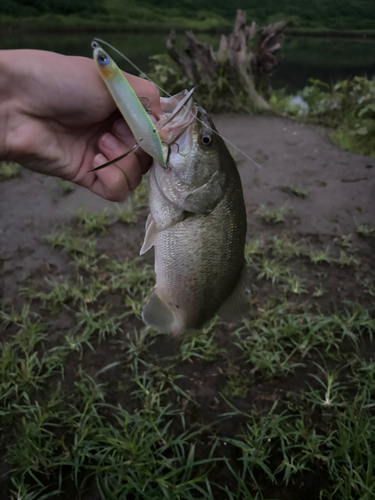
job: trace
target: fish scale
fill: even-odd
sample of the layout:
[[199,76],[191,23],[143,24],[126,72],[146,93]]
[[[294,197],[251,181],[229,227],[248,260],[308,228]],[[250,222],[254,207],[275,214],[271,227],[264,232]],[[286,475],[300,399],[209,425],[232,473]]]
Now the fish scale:
[[[151,214],[148,220],[145,241],[142,251],[155,246],[156,285],[143,310],[143,318],[146,323],[166,333],[178,334],[187,328],[200,326],[218,311],[231,309],[236,313],[245,312],[247,304],[245,294],[249,287],[244,266],[244,249],[246,233],[246,213],[241,182],[237,168],[223,140],[217,135],[206,148],[201,137],[212,138],[208,131],[214,123],[203,113],[203,124],[197,120],[187,122],[185,131],[177,141],[184,154],[172,153],[170,160],[171,170],[167,172],[154,165],[151,173],[149,190]],[[169,135],[174,124],[173,120],[169,125]],[[177,122],[176,127],[181,133],[181,123]],[[197,112],[197,107],[191,103],[193,111]]]

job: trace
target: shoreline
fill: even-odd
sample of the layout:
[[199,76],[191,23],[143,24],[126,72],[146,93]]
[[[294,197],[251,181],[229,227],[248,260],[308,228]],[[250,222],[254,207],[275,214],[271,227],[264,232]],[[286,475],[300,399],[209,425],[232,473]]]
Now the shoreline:
[[284,30],[284,34],[289,36],[293,36],[314,37],[326,37],[333,38],[331,37],[342,38],[375,38],[375,30],[352,30],[348,31],[328,30],[311,30],[305,29],[307,30],[291,28]]
[[[30,20],[18,22],[15,20],[14,24],[11,22],[0,22],[0,29],[3,34],[30,33],[36,32],[48,34],[55,33],[94,33],[98,32],[119,33],[168,33],[172,30],[178,33],[183,33],[188,30],[203,34],[229,34],[232,30],[232,26],[225,25],[212,27],[205,29],[194,28],[190,26],[160,26],[150,25],[132,26],[114,25],[106,23],[104,24],[65,24],[61,23],[47,25],[47,22],[35,22],[35,20]],[[358,38],[375,38],[375,30],[346,30],[341,31],[337,30],[321,29],[286,28],[283,33],[287,36],[297,37]]]

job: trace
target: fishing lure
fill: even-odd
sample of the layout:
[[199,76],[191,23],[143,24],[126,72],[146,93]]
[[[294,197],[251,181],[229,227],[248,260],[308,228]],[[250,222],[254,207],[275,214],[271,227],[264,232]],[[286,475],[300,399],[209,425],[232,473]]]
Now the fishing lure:
[[[147,112],[120,69],[109,55],[102,49],[98,43],[94,41],[91,46],[94,50],[94,57],[101,76],[122,115],[127,123],[133,134],[137,143],[132,149],[122,156],[123,157],[131,153],[140,146],[146,152],[162,167],[166,167],[166,162],[161,141],[156,129]],[[99,167],[102,168],[110,163],[108,163]]]
[[[170,97],[170,94],[154,82],[144,73],[128,58],[124,54],[107,42],[101,39],[95,38],[91,45],[94,50],[94,59],[97,60],[95,56],[95,51],[100,50],[117,69],[134,95],[140,106],[142,115],[138,116],[127,112],[128,103],[121,94],[117,98],[120,104],[116,99],[103,75],[102,76],[106,84],[121,112],[135,136],[133,129],[140,131],[142,139],[141,144],[136,139],[137,143],[134,147],[124,154],[115,159],[108,162],[92,170],[95,171],[106,167],[127,156],[136,150],[140,146],[154,158],[160,164],[153,153],[148,151],[145,147],[145,143],[143,143],[144,130],[148,133],[147,140],[148,144],[153,143],[149,135],[149,127],[142,131],[142,126],[144,122],[144,114],[153,126],[152,134],[156,135],[161,129],[156,129],[147,115],[148,110],[146,111],[133,90],[120,70],[114,62],[100,46],[98,42],[103,43],[117,53],[137,70],[141,74],[148,80],[155,84],[158,89]],[[258,163],[240,149],[228,139],[224,137],[215,130],[209,127],[211,132],[219,136],[227,143],[258,167],[262,168]],[[190,98],[195,89],[194,87],[190,91],[170,116],[167,122],[163,123],[163,128],[180,112]],[[165,169],[168,168],[168,161],[171,151],[171,145],[167,145],[168,149],[167,161],[165,161],[161,164]],[[160,147],[162,148],[162,144],[159,137]],[[203,122],[197,118],[195,119],[203,124]],[[162,154],[164,159],[163,149],[161,149]],[[130,124],[128,120],[132,120]],[[103,66],[107,63],[102,63]],[[100,66],[101,64],[97,61]]]

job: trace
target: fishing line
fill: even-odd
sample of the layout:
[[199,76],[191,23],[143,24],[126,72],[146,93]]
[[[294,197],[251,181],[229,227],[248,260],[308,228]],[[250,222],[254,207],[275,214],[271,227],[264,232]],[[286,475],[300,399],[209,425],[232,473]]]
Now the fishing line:
[[[126,61],[136,70],[142,75],[149,81],[155,85],[158,89],[164,93],[169,97],[173,96],[157,84],[145,73],[135,64],[126,56],[120,51],[109,43],[103,40],[98,38],[93,38],[94,42],[99,42],[107,46],[119,55]],[[228,139],[224,137],[215,130],[213,129],[200,119],[196,117],[195,119],[200,123],[207,127],[215,134],[222,138],[226,142],[234,148],[245,157],[253,163],[259,168],[263,168],[259,164],[245,153]]]
[[95,41],[102,43],[110,48],[119,55],[126,61],[136,70],[142,75],[149,81],[155,85],[158,89],[170,97],[172,97],[171,94],[170,94],[157,84],[150,79],[146,73],[145,73],[126,56],[116,48],[107,42],[103,40],[98,38],[94,38],[94,42]]

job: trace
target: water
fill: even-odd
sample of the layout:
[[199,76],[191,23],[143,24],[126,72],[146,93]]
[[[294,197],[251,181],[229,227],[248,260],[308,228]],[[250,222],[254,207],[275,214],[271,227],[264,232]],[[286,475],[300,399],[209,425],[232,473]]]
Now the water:
[[304,87],[308,82],[309,78],[319,79],[327,83],[335,83],[340,80],[356,76],[367,76],[371,78],[375,76],[375,39],[355,38],[333,38],[291,37],[286,39],[279,53],[279,65],[273,77],[273,87],[278,88],[286,87],[290,93]]
[[[272,84],[274,88],[286,88],[288,92],[294,92],[304,87],[308,82],[308,78],[317,78],[329,83],[355,76],[366,75],[371,78],[375,75],[375,39],[339,38],[288,37],[284,42],[282,48],[277,55],[279,63],[272,78]],[[70,55],[93,56],[90,44],[93,37],[91,34],[71,33],[60,33],[56,34],[44,33],[39,34],[35,33],[9,34],[3,32],[0,49],[17,48],[28,48],[50,50]],[[149,56],[165,52],[166,34],[154,33],[119,33],[111,34],[97,32],[96,36],[109,42],[123,52],[143,70],[147,72],[149,68]],[[212,44],[215,50],[218,46],[220,37],[211,35],[199,35],[199,39],[207,43]],[[120,66],[127,71],[134,74],[134,70],[124,62]],[[184,37],[180,34],[178,43],[182,46]]]

